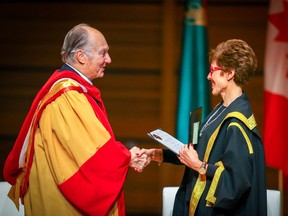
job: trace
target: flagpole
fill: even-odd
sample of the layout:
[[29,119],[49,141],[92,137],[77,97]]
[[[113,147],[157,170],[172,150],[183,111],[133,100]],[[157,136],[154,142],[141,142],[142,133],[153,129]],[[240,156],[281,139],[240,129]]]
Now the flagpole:
[[181,64],[179,81],[178,94],[177,120],[176,133],[177,138],[184,143],[188,143],[189,119],[189,115],[192,110],[202,107],[202,117],[205,118],[208,114],[210,110],[210,86],[206,76],[209,69],[208,48],[207,31],[206,0],[187,0],[185,7],[185,17],[183,25],[183,34]]
[[283,215],[283,204],[284,194],[283,179],[283,172],[280,168],[278,171],[278,188],[280,192],[281,199],[280,200],[280,215]]

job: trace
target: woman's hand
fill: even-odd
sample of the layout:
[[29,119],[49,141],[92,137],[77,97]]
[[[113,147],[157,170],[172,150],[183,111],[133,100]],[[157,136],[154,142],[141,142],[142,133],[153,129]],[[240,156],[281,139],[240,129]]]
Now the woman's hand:
[[192,145],[190,145],[189,149],[187,144],[180,149],[178,157],[181,162],[182,163],[187,166],[196,171],[198,171],[202,164],[202,161],[199,160],[197,151],[196,150],[195,151]]
[[163,161],[163,150],[161,149],[151,148],[153,149],[141,149],[145,151],[143,152],[148,155],[147,156],[151,159],[150,160],[158,162],[158,163],[162,163]]

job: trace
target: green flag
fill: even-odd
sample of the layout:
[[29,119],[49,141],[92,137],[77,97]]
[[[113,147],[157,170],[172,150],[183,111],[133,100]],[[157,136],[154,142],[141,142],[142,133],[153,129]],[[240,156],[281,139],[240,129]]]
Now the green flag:
[[208,115],[210,108],[210,86],[207,77],[209,70],[208,48],[207,39],[207,34],[206,5],[205,1],[199,0],[188,0],[186,4],[186,14],[184,24],[182,58],[180,76],[179,90],[178,105],[177,116],[176,135],[178,139],[184,143],[188,143],[189,117],[190,111],[198,107],[202,106],[202,118]]

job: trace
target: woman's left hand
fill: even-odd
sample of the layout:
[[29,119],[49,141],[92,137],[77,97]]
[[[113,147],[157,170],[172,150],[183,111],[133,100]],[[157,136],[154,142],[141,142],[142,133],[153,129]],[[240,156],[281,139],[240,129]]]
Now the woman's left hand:
[[189,149],[187,144],[180,149],[178,157],[181,162],[182,163],[191,168],[194,170],[198,171],[202,164],[202,161],[199,160],[197,151],[196,150],[195,151],[192,145],[190,145]]

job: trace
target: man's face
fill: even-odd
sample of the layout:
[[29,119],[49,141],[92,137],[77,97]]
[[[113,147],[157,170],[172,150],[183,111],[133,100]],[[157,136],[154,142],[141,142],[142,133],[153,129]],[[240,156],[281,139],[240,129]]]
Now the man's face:
[[104,72],[106,65],[111,63],[111,59],[109,54],[108,51],[109,48],[107,44],[103,46],[98,46],[98,48],[92,51],[92,58],[88,57],[89,59],[87,62],[87,71],[89,74],[92,80],[96,78],[100,78],[104,76]]
[[98,78],[100,78],[104,76],[104,72],[106,65],[111,63],[111,59],[109,53],[108,54],[109,47],[103,35],[100,33],[92,30],[91,35],[91,42],[92,46],[91,50],[89,54],[86,53],[85,70],[85,75],[91,80]]

